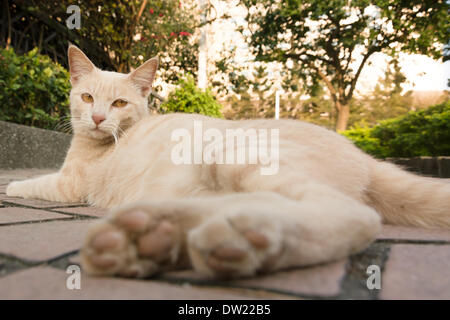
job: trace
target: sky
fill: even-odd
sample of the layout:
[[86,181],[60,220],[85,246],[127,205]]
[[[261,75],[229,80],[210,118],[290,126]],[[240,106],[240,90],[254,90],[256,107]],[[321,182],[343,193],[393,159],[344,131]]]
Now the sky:
[[[450,67],[449,60],[445,65],[441,62],[424,55],[400,53],[399,62],[401,69],[407,80],[403,85],[404,92],[411,90],[424,91],[439,91],[447,89],[447,78],[450,77]],[[386,69],[386,64],[387,56],[381,53],[376,53],[370,60],[373,65],[366,65],[361,75],[358,89],[363,91],[370,90],[373,88],[379,78],[383,76]]]

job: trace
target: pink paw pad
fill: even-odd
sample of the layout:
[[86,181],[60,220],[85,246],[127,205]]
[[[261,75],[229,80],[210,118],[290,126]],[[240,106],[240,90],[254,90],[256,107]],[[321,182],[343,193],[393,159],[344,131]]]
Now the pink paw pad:
[[104,232],[97,235],[93,238],[91,243],[93,248],[98,251],[113,250],[121,248],[125,243],[125,239],[123,234],[120,232],[114,230],[110,230]]
[[256,248],[261,249],[265,249],[269,247],[269,239],[264,235],[256,231],[250,230],[248,230],[244,232],[244,236],[247,240],[249,242]]
[[138,247],[138,252],[140,256],[144,257],[151,258],[157,261],[161,261],[169,257],[170,250],[174,244],[173,234],[174,232],[174,227],[171,223],[167,221],[163,221],[154,229],[139,238],[137,243]]
[[148,215],[143,211],[139,210],[135,210],[122,215],[117,218],[117,224],[118,224],[128,231],[135,232],[140,232],[144,231],[147,227],[149,223],[150,219]]

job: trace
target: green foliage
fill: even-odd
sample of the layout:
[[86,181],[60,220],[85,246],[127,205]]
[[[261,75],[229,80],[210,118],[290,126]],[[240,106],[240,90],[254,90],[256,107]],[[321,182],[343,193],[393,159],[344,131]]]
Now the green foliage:
[[395,157],[436,156],[450,156],[450,100],[441,104],[433,106],[423,110],[411,112],[404,116],[388,120],[383,121],[378,125],[372,128],[362,127],[357,127],[343,132],[344,135],[353,141],[359,147],[368,153],[378,158]]
[[385,158],[390,156],[387,150],[381,146],[380,140],[372,135],[374,129],[367,127],[354,127],[350,129],[340,133],[345,136],[354,142],[355,145],[363,150],[369,154],[374,156],[378,158]]
[[191,76],[187,77],[179,80],[177,84],[179,87],[170,94],[167,101],[161,107],[161,111],[165,113],[175,112],[192,113],[197,113],[213,117],[223,118],[221,111],[222,106],[215,98],[212,94],[209,89],[205,90],[199,89],[195,84],[194,78]]
[[69,114],[69,99],[70,85],[68,72],[60,65],[52,62],[50,58],[46,56],[38,54],[36,48],[23,55],[16,55],[12,49],[6,49],[0,48],[0,120],[7,121],[49,129],[54,129],[61,118]]
[[[191,39],[197,25],[198,20],[195,15],[195,9],[191,3],[174,0],[126,0],[82,1],[62,0],[19,0],[18,4],[22,10],[26,11],[28,16],[34,17],[48,25],[59,34],[65,35],[64,42],[70,41],[80,47],[94,63],[101,68],[126,73],[151,57],[158,55],[160,59],[161,76],[164,80],[177,81],[181,71],[195,73],[197,66],[196,52],[198,45]],[[79,6],[81,17],[81,29],[68,30],[66,26],[66,20],[69,16],[66,10],[72,4]]]
[[[370,56],[377,52],[383,52],[395,57],[400,51],[424,54],[437,58],[442,57],[441,49],[434,44],[447,42],[447,30],[448,26],[447,5],[444,0],[427,0],[397,1],[378,0],[374,1],[362,0],[307,0],[291,0],[287,1],[269,0],[240,0],[240,3],[249,9],[247,14],[248,30],[241,26],[240,30],[247,39],[257,60],[266,62],[275,61],[286,63],[291,60],[293,67],[289,72],[295,73],[302,79],[305,89],[311,91],[315,89],[319,81],[323,81],[338,110],[338,127],[340,131],[346,124],[345,116],[340,117],[345,111],[353,96],[359,76]],[[362,53],[362,59],[356,59]]]

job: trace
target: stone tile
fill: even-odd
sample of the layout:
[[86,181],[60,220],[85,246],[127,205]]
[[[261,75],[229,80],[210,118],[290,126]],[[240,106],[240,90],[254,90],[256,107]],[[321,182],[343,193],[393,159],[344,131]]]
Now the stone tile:
[[450,245],[393,245],[382,278],[382,290],[380,294],[380,299],[450,299]]
[[234,283],[241,286],[265,289],[274,289],[280,291],[298,294],[325,296],[329,296],[338,295],[340,288],[340,283],[345,274],[346,260],[313,267],[280,272],[260,277],[233,281]]
[[[261,299],[287,299],[291,300],[296,299],[302,299],[297,297],[285,294],[279,293],[270,292],[262,290],[251,290],[243,288],[233,288],[233,290],[243,295],[247,295],[250,297]],[[201,279],[199,280],[206,279],[193,270],[187,270],[183,271],[174,272],[175,276],[171,277],[160,276],[154,279],[157,281],[160,280],[176,280],[177,284],[180,280],[186,285],[191,284],[195,285],[195,281],[188,281],[194,279]],[[70,263],[81,266],[81,259],[79,253],[68,258]],[[229,287],[227,284],[227,288]]]
[[39,221],[48,219],[63,218],[70,218],[64,215],[42,210],[14,207],[6,207],[4,208],[0,208],[0,224],[19,222],[32,221]]
[[0,194],[6,194],[6,189],[8,184],[3,184],[5,185],[0,185]]
[[378,239],[389,239],[412,240],[416,240],[439,241],[450,241],[450,230],[429,229],[425,229],[408,227],[388,225],[384,225],[382,230],[380,234],[378,235]]
[[83,215],[86,215],[98,217],[103,217],[108,213],[107,209],[98,208],[94,207],[71,207],[69,208],[65,207],[67,208],[63,208],[53,209],[56,211],[68,213]]
[[5,226],[0,227],[0,253],[12,255],[26,260],[39,261],[44,261],[60,255],[80,248],[88,225],[93,222],[90,220],[76,221],[56,221],[34,224],[29,224]]
[[[252,278],[227,281],[227,285],[232,285],[247,288],[266,290],[272,290],[292,294],[311,296],[334,296],[338,294],[340,290],[340,283],[345,274],[346,260],[336,262],[312,267],[279,272],[262,276]],[[192,271],[180,271],[163,274],[162,278],[174,280],[177,279],[195,282],[206,282],[217,283],[217,281],[211,280]]]
[[222,288],[208,288],[185,285],[180,286],[151,280],[132,280],[128,279],[91,277],[81,273],[81,290],[67,290],[66,283],[68,276],[64,271],[47,267],[34,267],[36,268],[18,271],[0,279],[0,299],[119,299],[161,299],[165,300],[176,299],[188,300],[237,299],[249,299],[250,297],[242,294],[237,290]]
[[19,205],[31,207],[36,208],[55,208],[67,206],[82,205],[84,204],[82,203],[73,203],[53,202],[36,199],[11,198],[7,198],[3,200],[2,199],[3,203],[14,205]]

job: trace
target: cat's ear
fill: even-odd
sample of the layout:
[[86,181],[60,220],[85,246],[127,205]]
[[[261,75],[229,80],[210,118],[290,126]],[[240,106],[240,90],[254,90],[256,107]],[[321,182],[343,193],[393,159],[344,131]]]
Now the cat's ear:
[[89,74],[95,70],[95,66],[79,48],[71,44],[70,43],[68,50],[68,58],[70,73],[70,80],[72,85],[76,84],[79,79],[83,76]]
[[157,68],[159,63],[158,61],[158,57],[153,57],[147,61],[135,70],[128,75],[130,79],[136,87],[138,87],[142,95],[146,98],[151,92],[152,84],[154,80]]

